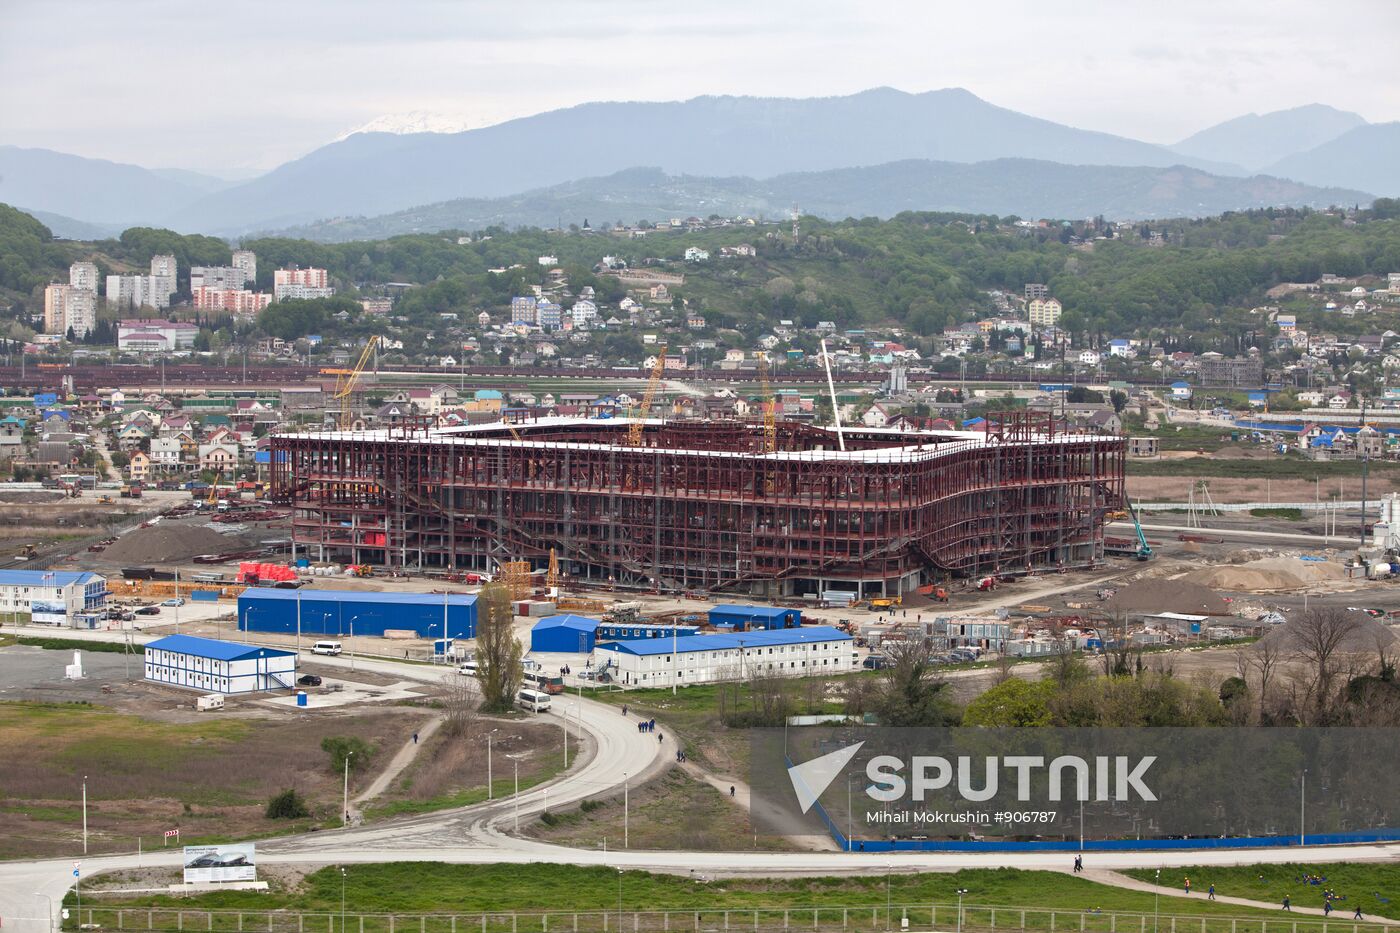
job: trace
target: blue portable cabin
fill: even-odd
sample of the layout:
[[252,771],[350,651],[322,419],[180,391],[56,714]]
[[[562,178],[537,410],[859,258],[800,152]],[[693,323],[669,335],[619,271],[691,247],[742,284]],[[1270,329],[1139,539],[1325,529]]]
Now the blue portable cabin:
[[588,653],[593,651],[597,640],[597,630],[601,624],[599,620],[576,615],[567,614],[547,617],[538,621],[532,628],[530,650],[545,653]]
[[720,628],[739,630],[798,628],[802,623],[801,609],[728,604],[714,606],[708,613],[708,620],[711,625]]
[[249,587],[238,598],[238,626],[240,630],[289,633],[298,632],[298,603],[300,607],[300,630],[302,634],[344,637],[355,635],[383,636],[387,630],[413,631],[418,638],[442,638],[445,625],[447,638],[475,638],[477,613],[476,596],[464,594],[395,593],[317,589],[298,590]]

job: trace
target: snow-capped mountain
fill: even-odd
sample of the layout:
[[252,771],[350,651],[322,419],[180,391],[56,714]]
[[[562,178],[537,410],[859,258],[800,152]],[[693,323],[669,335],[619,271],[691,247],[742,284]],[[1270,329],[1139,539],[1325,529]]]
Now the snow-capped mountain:
[[450,134],[480,127],[483,123],[471,120],[466,116],[427,111],[411,111],[407,113],[382,115],[337,137],[337,142],[353,135],[364,133],[384,133],[400,135],[424,133]]

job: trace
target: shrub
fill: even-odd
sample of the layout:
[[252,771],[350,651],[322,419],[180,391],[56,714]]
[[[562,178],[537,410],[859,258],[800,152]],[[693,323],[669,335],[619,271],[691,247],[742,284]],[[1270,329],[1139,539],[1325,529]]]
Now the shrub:
[[357,772],[363,770],[368,764],[374,752],[365,742],[357,737],[329,737],[322,738],[321,747],[330,757],[330,767],[333,772],[342,773],[346,766],[347,757],[349,760],[349,770]]
[[269,801],[266,811],[266,818],[271,819],[296,819],[310,817],[310,812],[304,800],[295,789],[291,788],[276,795]]

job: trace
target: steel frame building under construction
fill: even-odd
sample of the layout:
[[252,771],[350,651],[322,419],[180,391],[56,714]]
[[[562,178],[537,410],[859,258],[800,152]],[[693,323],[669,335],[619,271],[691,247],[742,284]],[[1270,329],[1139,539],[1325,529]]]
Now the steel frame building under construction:
[[1115,437],[1055,434],[1051,419],[1021,413],[994,417],[982,431],[916,432],[859,428],[836,432],[795,422],[778,422],[776,440],[760,423],[646,420],[638,446],[625,418],[564,418],[452,428],[407,425],[374,431],[327,431],[273,436],[271,464],[272,495],[293,507],[293,544],[308,557],[406,568],[496,572],[503,562],[522,559],[542,568],[554,548],[569,578],[667,590],[732,589],[770,596],[795,596],[842,589],[865,596],[902,594],[925,582],[959,575],[1089,566],[1103,558],[1103,520],[1124,503],[1124,441]]

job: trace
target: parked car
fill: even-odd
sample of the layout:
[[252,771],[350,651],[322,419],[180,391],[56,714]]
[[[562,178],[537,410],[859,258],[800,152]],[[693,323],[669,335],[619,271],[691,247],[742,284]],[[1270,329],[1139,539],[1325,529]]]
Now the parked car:
[[459,665],[458,672],[464,675],[473,675],[477,674],[479,670],[479,666],[475,660],[468,660]]
[[163,606],[172,607],[179,607],[185,605],[185,599],[182,597],[174,597],[166,599],[162,603]]
[[315,687],[321,686],[323,680],[320,676],[312,674],[302,675],[297,681],[297,685]]
[[155,605],[150,605],[141,607],[135,610],[135,615],[156,615],[160,614],[160,607]]

